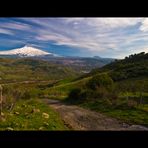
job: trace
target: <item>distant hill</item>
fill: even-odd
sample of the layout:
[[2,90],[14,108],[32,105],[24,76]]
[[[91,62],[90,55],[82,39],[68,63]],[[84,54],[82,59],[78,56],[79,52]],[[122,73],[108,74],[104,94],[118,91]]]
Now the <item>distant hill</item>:
[[145,76],[148,76],[148,53],[142,52],[141,53],[135,54],[133,54],[121,60],[116,60],[110,63],[99,69],[95,69],[91,71],[90,75],[96,74],[102,72],[108,72],[114,80],[121,80],[129,78],[133,78]]
[[9,59],[16,58],[30,58],[38,60],[42,60],[50,62],[51,64],[55,64],[61,66],[66,66],[82,73],[89,73],[92,69],[97,68],[99,68],[113,61],[114,61],[114,59],[108,58],[103,58],[98,56],[90,57],[67,57],[62,56],[52,53],[47,52],[37,48],[28,46],[24,46],[24,47],[14,49],[5,51],[0,51],[0,58],[11,58]]
[[16,81],[33,80],[59,80],[64,78],[73,77],[80,75],[80,72],[73,69],[69,67],[64,66],[51,63],[50,62],[37,59],[27,58],[0,58],[0,82],[12,81]]
[[93,57],[54,57],[56,56],[52,57],[50,55],[50,58],[47,54],[47,56],[33,57],[36,59],[41,59],[46,61],[50,61],[48,62],[55,64],[62,65],[70,67],[74,68],[73,69],[81,71],[85,73],[89,73],[92,69],[97,68],[99,68],[113,61],[115,59],[105,58],[98,58],[100,59]]

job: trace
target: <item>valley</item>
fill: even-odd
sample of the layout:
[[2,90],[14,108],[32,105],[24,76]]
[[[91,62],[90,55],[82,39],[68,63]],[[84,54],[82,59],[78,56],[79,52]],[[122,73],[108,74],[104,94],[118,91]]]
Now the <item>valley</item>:
[[[148,90],[147,63],[147,54],[143,53],[140,53],[136,55],[122,60],[113,61],[105,66],[94,69],[92,68],[90,73],[82,73],[80,70],[82,65],[76,64],[75,66],[70,64],[66,65],[62,63],[55,63],[50,61],[32,57],[10,58],[5,58],[7,57],[0,58],[0,81],[2,88],[2,110],[0,120],[0,130],[107,130],[111,131],[116,130],[120,131],[125,130],[147,130],[148,124]],[[138,58],[138,61],[134,60]]]
[[[148,131],[148,39],[148,18],[144,17],[122,17],[59,17],[2,17],[0,20],[0,131]],[[117,144],[118,135],[114,142]],[[69,134],[65,141],[68,142]],[[88,142],[91,142],[88,136]],[[61,137],[59,140],[62,142]],[[105,142],[107,141],[105,136]],[[101,136],[98,141],[102,138]]]

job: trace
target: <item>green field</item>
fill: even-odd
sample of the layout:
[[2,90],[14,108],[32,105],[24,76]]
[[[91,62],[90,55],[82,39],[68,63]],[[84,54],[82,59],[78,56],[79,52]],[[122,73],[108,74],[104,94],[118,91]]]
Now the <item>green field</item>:
[[[64,125],[64,124],[58,114],[54,111],[48,106],[43,103],[39,100],[33,99],[29,99],[31,100],[18,100],[14,108],[11,112],[8,112],[8,110],[4,110],[3,112],[3,116],[1,118],[0,126],[0,130],[68,130]],[[47,117],[44,115],[48,114]]]

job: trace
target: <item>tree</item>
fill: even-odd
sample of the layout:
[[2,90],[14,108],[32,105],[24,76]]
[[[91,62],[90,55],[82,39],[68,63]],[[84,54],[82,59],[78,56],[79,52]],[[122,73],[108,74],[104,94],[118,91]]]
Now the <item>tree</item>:
[[113,81],[109,75],[107,74],[98,74],[94,76],[93,75],[92,79],[89,80],[87,84],[88,87],[95,90],[96,89],[100,87],[105,87],[107,89],[112,89],[113,85]]

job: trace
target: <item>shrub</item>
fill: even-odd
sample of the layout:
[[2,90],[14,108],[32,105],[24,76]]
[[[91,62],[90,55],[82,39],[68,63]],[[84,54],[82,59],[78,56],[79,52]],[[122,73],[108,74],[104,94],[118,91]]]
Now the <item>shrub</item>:
[[128,107],[132,108],[137,106],[137,102],[133,100],[128,100],[127,104],[128,106]]
[[94,76],[93,75],[92,79],[89,80],[87,84],[87,88],[88,87],[92,89],[95,89],[96,91],[97,88],[104,87],[107,89],[111,89],[113,86],[113,81],[110,76],[107,75],[109,74],[99,74]]
[[25,100],[30,99],[31,99],[31,96],[29,91],[25,91],[22,96],[22,99],[27,99]]
[[79,88],[74,88],[76,89],[72,89],[68,96],[67,101],[73,103],[81,103],[85,101],[90,94],[89,95],[90,91],[86,91],[85,89]]
[[66,99],[72,102],[70,103],[78,103],[91,102],[95,102],[100,100],[101,101],[105,101],[107,98],[110,104],[116,104],[113,102],[116,102],[118,96],[116,90],[114,89],[113,80],[106,74],[99,74],[101,75],[96,75],[91,79],[81,88],[76,88],[71,91],[68,96],[68,99]]
[[81,89],[79,88],[78,88],[71,90],[71,91],[68,96],[69,99],[71,100],[75,100],[75,101],[79,99],[80,97]]

